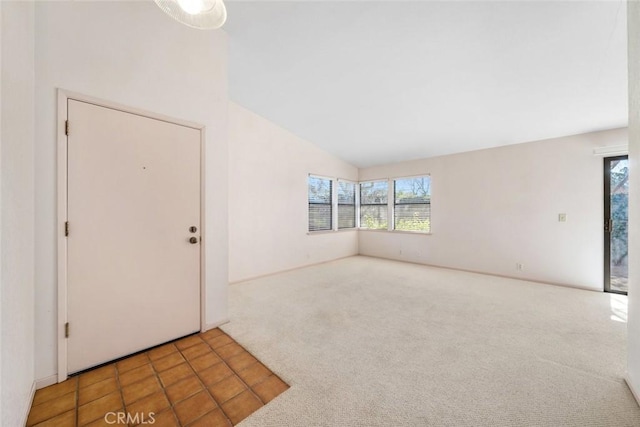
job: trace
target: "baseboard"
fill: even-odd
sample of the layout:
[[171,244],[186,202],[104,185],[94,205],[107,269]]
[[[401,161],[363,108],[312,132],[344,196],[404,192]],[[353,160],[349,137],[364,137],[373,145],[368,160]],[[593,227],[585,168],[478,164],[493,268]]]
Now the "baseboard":
[[359,254],[358,256],[401,262],[417,265],[442,269],[483,275],[515,280],[523,281],[561,287],[597,292],[603,292],[605,289],[596,289],[591,287],[546,281],[542,280],[523,277],[514,276],[469,269],[431,264],[415,261],[365,254]]
[[230,322],[230,320],[231,319],[227,318],[220,321],[208,324],[205,325],[205,330],[201,332],[209,331],[207,330],[213,329]]
[[47,377],[36,380],[34,384],[35,384],[35,389],[38,390],[45,387],[55,384],[58,382],[58,376],[56,375],[52,375]]
[[273,276],[279,274],[297,270],[304,268],[316,266],[329,263],[335,261],[353,257],[360,255],[356,253],[354,254],[340,257],[328,260],[311,263],[285,269],[263,274],[252,276],[229,282],[229,285],[233,285],[245,282],[263,278]]
[[635,399],[639,406],[640,406],[640,390],[636,390],[632,384],[629,378],[627,373],[627,375],[625,375],[624,379],[627,385]]
[[27,401],[25,410],[23,412],[23,420],[22,425],[26,426],[31,407],[32,407],[33,402],[36,390],[36,381],[33,381],[28,400]]

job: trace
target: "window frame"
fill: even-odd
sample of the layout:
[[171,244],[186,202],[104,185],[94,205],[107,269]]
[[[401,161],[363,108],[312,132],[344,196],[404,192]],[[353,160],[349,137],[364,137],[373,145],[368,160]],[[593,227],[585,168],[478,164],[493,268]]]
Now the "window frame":
[[[392,218],[390,216],[389,205],[389,179],[385,178],[381,179],[378,179],[362,181],[358,181],[358,207],[357,211],[358,215],[357,220],[359,230],[378,231],[385,231],[385,228],[368,228],[362,226],[361,215],[362,199],[361,194],[362,188],[362,184],[374,183],[381,182],[385,182],[387,186],[387,199],[386,203],[387,211],[387,225],[386,229],[388,232],[391,225]],[[364,206],[383,206],[386,204],[364,204]]]
[[[309,192],[308,183],[309,178],[315,178],[329,180],[331,185],[331,229],[309,231],[309,207],[308,196],[307,199],[307,235],[323,234],[325,233],[340,232],[357,231],[359,225],[358,221],[359,209],[359,195],[357,190],[359,182],[352,180],[335,177],[331,177],[319,174],[307,173],[307,197]],[[338,211],[339,207],[338,200],[338,182],[346,182],[354,184],[356,187],[355,210],[356,220],[355,227],[351,228],[338,228]]]
[[[335,217],[334,201],[334,197],[336,193],[334,190],[334,179],[329,177],[313,174],[308,174],[307,179],[307,234],[324,233],[333,231],[335,224],[334,215]],[[309,180],[313,178],[325,180],[329,181],[330,189],[330,194],[329,203],[311,203],[309,199]],[[330,222],[330,228],[327,229],[313,230],[310,229],[311,222],[310,221],[310,207],[312,204],[319,205],[329,205],[330,210],[330,214],[329,218]]]
[[[335,231],[350,230],[357,230],[359,226],[359,199],[360,201],[359,192],[359,182],[354,181],[346,179],[336,178],[336,195],[335,212],[336,216],[335,227]],[[340,206],[338,193],[339,191],[339,186],[341,182],[352,184],[354,187],[354,227],[346,227],[340,228],[339,220],[339,216]],[[341,204],[344,206],[352,206],[349,204]]]
[[[427,235],[432,233],[431,214],[431,174],[422,174],[416,175],[396,177],[389,179],[393,181],[393,187],[390,191],[390,197],[393,197],[393,202],[392,206],[393,208],[390,213],[392,218],[389,231],[404,233],[426,234]],[[398,230],[396,227],[396,206],[401,205],[413,205],[428,205],[429,209],[429,228],[427,231],[415,230]],[[415,179],[418,178],[428,178],[429,182],[428,203],[396,203],[396,182],[400,180],[406,180]]]
[[[331,189],[331,229],[309,231],[309,215],[307,218],[307,235],[336,232],[357,231],[362,230],[376,232],[383,232],[404,233],[422,235],[431,235],[433,232],[432,219],[431,174],[427,173],[405,176],[397,176],[386,178],[382,178],[359,181],[309,173],[307,179],[307,194],[308,192],[308,178],[318,178],[330,181]],[[397,230],[395,222],[395,209],[396,205],[395,195],[396,181],[415,178],[426,178],[428,177],[430,181],[429,202],[429,220],[430,222],[428,231],[414,230]],[[362,227],[361,220],[361,185],[376,182],[386,182],[387,186],[387,228],[370,228]],[[347,182],[356,185],[355,198],[355,227],[351,228],[339,228],[339,213],[338,187],[340,182]],[[383,206],[383,204],[367,204],[364,206]],[[307,213],[309,214],[308,204],[307,202]]]

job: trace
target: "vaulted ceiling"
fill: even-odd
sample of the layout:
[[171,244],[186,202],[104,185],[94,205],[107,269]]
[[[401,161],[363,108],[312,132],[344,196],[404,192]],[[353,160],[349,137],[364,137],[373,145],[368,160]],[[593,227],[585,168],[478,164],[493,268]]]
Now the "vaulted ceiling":
[[620,127],[627,125],[626,5],[624,1],[581,2],[501,1],[446,2],[358,1],[246,2],[228,1],[229,18],[225,27],[230,39],[230,98],[299,136],[360,167]]

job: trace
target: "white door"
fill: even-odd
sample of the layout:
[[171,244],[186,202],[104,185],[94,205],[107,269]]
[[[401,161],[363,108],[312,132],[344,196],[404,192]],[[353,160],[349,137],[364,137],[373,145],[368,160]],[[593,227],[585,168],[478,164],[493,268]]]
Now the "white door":
[[67,254],[68,264],[67,294],[69,333],[67,344],[68,373],[73,373],[197,331],[200,325],[200,130],[117,110],[68,99],[68,219]]

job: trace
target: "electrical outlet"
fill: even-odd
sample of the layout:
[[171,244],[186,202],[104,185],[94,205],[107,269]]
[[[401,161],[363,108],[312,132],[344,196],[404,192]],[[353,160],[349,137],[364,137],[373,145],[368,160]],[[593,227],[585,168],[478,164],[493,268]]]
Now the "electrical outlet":
[[562,213],[558,214],[558,221],[561,222],[566,222],[567,220],[567,214],[565,213]]
[[524,265],[521,263],[516,263],[516,270],[521,271],[524,269]]

